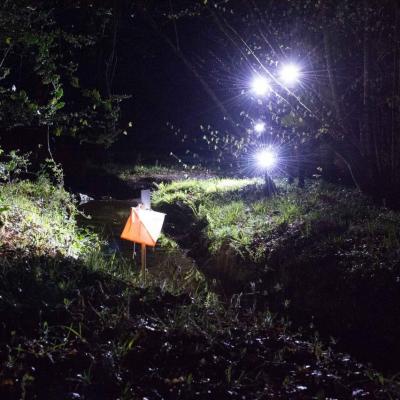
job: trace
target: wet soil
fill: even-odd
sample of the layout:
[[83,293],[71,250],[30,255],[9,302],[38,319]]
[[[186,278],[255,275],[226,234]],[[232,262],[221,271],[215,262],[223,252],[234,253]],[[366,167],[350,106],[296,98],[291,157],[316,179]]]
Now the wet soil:
[[96,400],[127,399],[169,400],[176,399],[231,399],[235,400],[336,398],[341,399],[386,399],[388,393],[375,375],[343,354],[334,354],[317,343],[308,343],[288,333],[286,325],[238,306],[228,310],[220,310],[197,303],[188,294],[172,295],[159,289],[132,287],[105,274],[87,270],[84,266],[67,260],[42,259],[22,259],[11,268],[0,261],[1,269],[0,291],[7,301],[1,302],[2,328],[0,335],[0,399]]

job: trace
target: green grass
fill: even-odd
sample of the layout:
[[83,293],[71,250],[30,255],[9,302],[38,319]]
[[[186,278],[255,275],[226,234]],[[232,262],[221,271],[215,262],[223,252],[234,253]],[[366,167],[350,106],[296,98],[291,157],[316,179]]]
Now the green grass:
[[365,241],[374,242],[379,236],[384,247],[389,250],[398,247],[400,236],[400,214],[374,207],[370,201],[355,190],[340,188],[324,183],[310,183],[305,190],[289,187],[282,181],[278,182],[279,194],[271,198],[264,198],[260,182],[256,180],[215,179],[211,180],[191,180],[169,184],[161,184],[153,197],[155,206],[161,207],[166,204],[184,204],[192,209],[194,217],[199,220],[206,220],[207,224],[204,233],[209,240],[212,253],[217,253],[226,245],[233,247],[241,254],[253,255],[253,261],[260,261],[258,258],[263,249],[257,247],[258,237],[268,238],[273,236],[275,232],[287,231],[292,224],[298,226],[305,237],[321,234],[321,237],[332,238],[345,240],[348,235],[361,235]]
[[61,187],[53,185],[47,177],[40,177],[36,182],[22,181],[7,183],[0,185],[0,239],[0,245],[20,250],[28,250],[36,254],[59,253],[66,256],[77,258],[82,255],[89,249],[97,248],[99,243],[95,236],[78,228],[76,218],[78,212],[75,201],[72,196]]
[[214,199],[231,198],[231,196],[240,197],[241,193],[240,191],[244,189],[254,188],[258,187],[260,181],[256,179],[242,179],[244,180],[233,179],[211,178],[202,180],[196,179],[191,179],[173,182],[169,184],[162,183],[158,185],[157,191],[153,193],[152,199],[155,206],[162,204],[172,204],[181,201],[191,207],[196,207],[205,204]]
[[176,166],[172,165],[150,164],[128,165],[112,164],[110,163],[103,166],[106,171],[115,175],[124,180],[128,180],[140,178],[154,178],[170,180],[183,180],[200,174],[203,175],[207,175],[211,172],[195,166],[190,167],[188,166],[183,170],[181,164]]
[[165,166],[157,165],[142,165],[128,166],[113,164],[107,164],[104,168],[108,171],[115,174],[122,179],[128,179],[134,176],[142,176],[144,177],[149,176],[151,177],[157,175],[165,176],[170,175],[178,171],[174,168]]
[[[266,233],[278,225],[290,222],[301,215],[301,205],[294,195],[288,198],[287,194],[268,199],[264,199],[262,184],[259,179],[212,179],[208,180],[191,180],[169,184],[161,184],[153,196],[155,207],[180,202],[190,207],[198,220],[203,220],[207,221],[206,235],[210,242],[211,246],[210,250],[215,254],[219,252],[223,246],[228,245],[234,248],[241,254],[249,252],[253,239],[257,234]],[[283,182],[280,188],[283,190]]]
[[230,180],[228,185],[224,185],[224,181],[197,180],[160,186],[159,192],[155,192],[156,206],[168,213],[170,223],[174,225],[174,232],[192,237],[187,227],[196,231],[197,243],[204,243],[197,249],[199,260],[205,260],[209,273],[221,280],[220,284],[246,291],[253,290],[259,293],[266,293],[274,309],[287,315],[302,325],[312,323],[308,320],[313,316],[312,326],[316,325],[327,334],[346,338],[349,348],[363,356],[392,369],[396,368],[394,355],[400,324],[397,310],[400,305],[398,294],[398,278],[400,271],[400,213],[375,206],[372,201],[356,190],[333,185],[318,181],[308,182],[305,189],[292,188],[283,181],[278,182],[278,195],[265,199],[260,182],[244,180]]
[[[65,257],[75,259],[91,271],[101,273],[133,285],[151,287],[161,287],[170,293],[179,294],[184,292],[197,293],[207,287],[203,275],[197,271],[191,260],[185,258],[174,241],[166,236],[161,237],[160,242],[162,258],[159,262],[157,274],[148,274],[145,283],[140,275],[138,266],[130,260],[117,253],[107,255],[101,251],[105,243],[95,234],[78,226],[76,218],[79,213],[75,199],[61,187],[53,184],[47,178],[41,177],[36,182],[24,181],[17,181],[0,185],[0,250],[0,254],[33,257]],[[177,263],[181,267],[176,271]]]
[[[207,280],[172,237],[162,236],[159,269],[144,280],[130,260],[115,254],[107,255],[102,252],[100,240],[92,233],[79,229],[76,222],[78,211],[72,195],[42,175],[36,182],[18,181],[0,184],[0,313],[2,324],[0,339],[0,397],[14,399],[46,398],[111,398],[127,399],[160,397],[167,398],[261,398],[267,393],[273,398],[349,398],[355,390],[378,392],[377,398],[396,397],[400,389],[396,379],[387,380],[377,373],[327,348],[318,340],[307,341],[292,332],[287,321],[274,315],[266,306],[258,310],[247,304],[256,300],[240,293],[225,303],[214,290],[214,283]],[[333,207],[328,218],[363,234],[368,221],[367,238],[382,235],[386,238],[381,246],[392,246],[398,241],[397,214],[378,211],[367,202],[358,208],[347,201],[358,193],[337,193],[330,187],[310,186],[308,193],[280,186],[281,194],[273,199],[264,199],[259,180],[213,179],[208,181],[188,180],[161,185],[153,198],[158,207],[184,205],[191,215],[183,220],[187,228],[192,218],[200,223],[214,254],[227,245],[245,260],[263,261],[266,243],[255,239],[267,238],[298,224],[304,235],[315,235],[315,222],[328,214],[321,200]],[[350,212],[357,217],[348,222]],[[315,376],[307,371],[317,371]]]

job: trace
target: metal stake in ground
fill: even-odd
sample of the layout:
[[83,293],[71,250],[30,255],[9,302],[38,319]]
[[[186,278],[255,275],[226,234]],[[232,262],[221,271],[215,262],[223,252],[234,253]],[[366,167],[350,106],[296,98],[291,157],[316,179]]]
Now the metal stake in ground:
[[145,277],[147,265],[146,267],[146,246],[145,244],[141,244],[141,273],[142,277]]

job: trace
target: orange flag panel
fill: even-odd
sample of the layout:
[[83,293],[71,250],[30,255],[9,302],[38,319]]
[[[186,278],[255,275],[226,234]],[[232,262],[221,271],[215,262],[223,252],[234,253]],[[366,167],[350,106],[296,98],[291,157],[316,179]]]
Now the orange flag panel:
[[151,236],[141,220],[140,220],[135,208],[131,208],[131,213],[127,221],[123,231],[121,235],[121,238],[141,244],[144,244],[148,246],[155,246],[156,242]]

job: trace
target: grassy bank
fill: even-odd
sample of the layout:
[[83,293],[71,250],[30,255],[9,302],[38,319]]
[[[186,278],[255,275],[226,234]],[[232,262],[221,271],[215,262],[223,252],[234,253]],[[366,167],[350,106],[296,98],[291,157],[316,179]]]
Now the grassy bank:
[[[309,340],[290,331],[287,322],[274,316],[267,308],[260,310],[245,306],[236,295],[228,302],[221,302],[196,268],[163,281],[150,275],[144,283],[129,263],[115,255],[103,255],[99,241],[94,235],[79,229],[75,221],[77,210],[73,198],[59,186],[52,185],[48,179],[40,178],[36,183],[14,182],[0,184],[1,211],[0,306],[1,323],[0,340],[0,398],[6,399],[240,399],[371,398],[395,398],[398,388],[396,383],[323,345],[317,338]],[[169,201],[185,203],[202,220],[206,217],[203,200],[246,196],[259,197],[251,182],[227,181],[222,185],[209,182],[196,194],[186,181],[186,195],[173,200],[172,191],[164,187],[164,195],[171,196]],[[164,247],[173,250],[174,242],[164,239]],[[203,229],[211,229],[208,223]]]
[[[279,187],[279,195],[269,199],[265,198],[261,183],[256,180],[213,179],[215,180],[191,180],[159,185],[158,190],[154,195],[155,205],[161,207],[181,202],[192,210],[196,220],[206,220],[208,226],[204,232],[210,243],[210,251],[215,254],[227,245],[242,253],[244,257],[256,262],[265,262],[268,254],[267,243],[256,239],[272,237],[275,231],[285,231],[297,225],[303,238],[309,238],[316,234],[322,234],[321,239],[332,239],[339,244],[350,237],[362,239],[364,247],[369,247],[372,253],[375,249],[381,257],[396,251],[400,244],[400,215],[387,209],[374,207],[370,201],[355,190],[346,189],[323,183],[310,183],[305,190],[294,188],[282,181]],[[374,256],[370,253],[372,257],[368,266],[375,270]],[[398,262],[397,257],[393,262]],[[377,248],[377,242],[381,243]],[[367,250],[364,255],[368,256]]]
[[95,237],[78,229],[76,222],[76,218],[78,211],[71,195],[65,191],[62,187],[53,185],[48,178],[42,176],[35,183],[25,180],[2,185],[0,189],[0,211],[1,233],[0,252],[13,250],[22,253],[39,255],[44,254],[50,254],[76,258],[82,256],[88,248],[98,245]]
[[[400,322],[398,310],[400,306],[400,245],[400,215],[387,209],[375,207],[369,200],[357,191],[317,182],[311,183],[302,191],[281,181],[278,196],[265,200],[260,183],[245,181],[215,180],[178,182],[168,185],[161,185],[155,196],[157,206],[169,212],[172,228],[170,232],[179,236],[184,246],[194,241],[189,232],[197,229],[198,242],[203,243],[193,253],[200,261],[207,273],[223,282],[222,286],[232,287],[236,290],[257,292],[261,309],[266,304],[287,313],[301,326],[315,326],[327,336],[333,336],[363,359],[375,362],[382,367],[396,371],[400,350],[396,340],[400,332]],[[186,232],[188,214],[192,214],[192,227]]]

